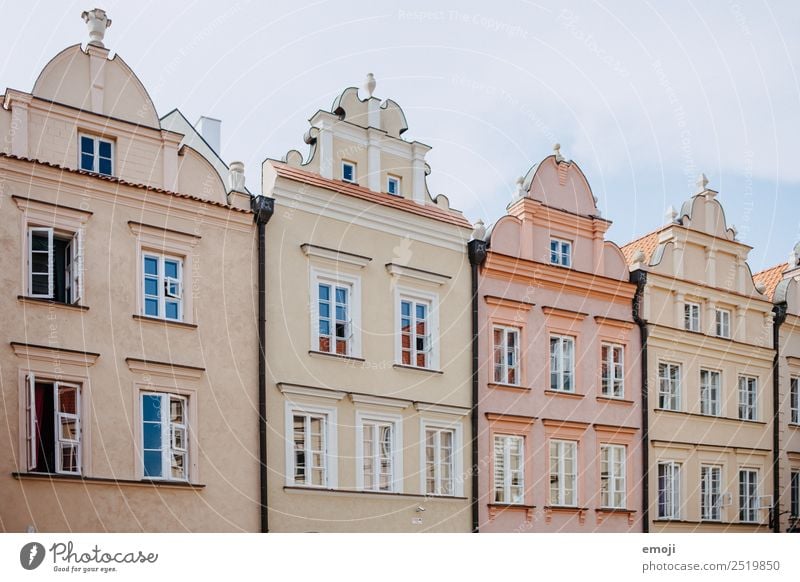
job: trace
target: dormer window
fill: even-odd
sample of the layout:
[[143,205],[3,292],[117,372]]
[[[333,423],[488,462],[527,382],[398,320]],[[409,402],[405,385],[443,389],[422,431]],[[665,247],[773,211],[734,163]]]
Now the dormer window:
[[356,175],[356,163],[347,161],[342,161],[342,180],[348,182],[352,183],[356,183],[357,180]]
[[400,187],[400,178],[395,176],[389,176],[387,180],[387,190],[388,194],[397,196],[401,196]]
[[556,265],[567,267],[571,267],[571,248],[572,250],[571,242],[555,238],[551,238],[550,245],[550,263]]
[[79,136],[79,159],[80,169],[109,176],[113,175],[113,142],[109,140],[83,134]]

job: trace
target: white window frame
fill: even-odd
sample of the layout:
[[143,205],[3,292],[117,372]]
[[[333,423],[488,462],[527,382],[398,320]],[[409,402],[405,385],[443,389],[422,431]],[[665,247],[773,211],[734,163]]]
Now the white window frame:
[[[680,463],[673,461],[659,461],[657,465],[656,509],[658,518],[677,520],[681,519],[681,480],[682,467]],[[664,494],[666,498],[664,506],[664,511],[662,514],[662,506],[660,500],[662,488],[661,477],[660,473],[663,466],[666,470],[665,481],[666,488]]]
[[706,521],[721,521],[722,505],[723,496],[722,493],[722,467],[719,465],[701,464],[700,469],[700,512],[701,520]]
[[[737,380],[739,397],[738,416],[739,420],[757,421],[759,412],[758,401],[758,381],[757,377],[743,375],[739,375]],[[749,400],[752,395],[752,402]]]
[[[721,371],[704,368],[700,368],[700,386],[701,414],[709,416],[721,416],[721,404],[722,376]],[[716,383],[712,380],[716,377]]]
[[[357,184],[358,177],[357,176],[357,163],[345,160],[342,160],[341,164],[342,180],[348,183]],[[349,180],[345,178],[345,167],[348,166],[352,168],[352,179]]]
[[[286,469],[285,478],[286,487],[307,487],[325,489],[336,489],[338,482],[338,453],[337,430],[337,412],[336,408],[286,401],[285,406],[285,465]],[[325,417],[325,452],[323,456],[325,464],[324,485],[302,484],[296,483],[294,477],[295,468],[294,463],[294,415],[316,415]],[[310,471],[306,471],[306,483],[310,477]]]
[[[403,488],[403,427],[402,417],[398,415],[384,414],[356,411],[356,488],[362,491],[403,493]],[[365,462],[364,439],[365,426],[373,427],[378,425],[391,426],[391,473],[389,489],[382,489],[374,484],[368,489],[365,484]],[[380,454],[373,454],[373,468],[375,462],[380,460]],[[379,483],[379,473],[375,473],[375,481]]]
[[319,315],[319,284],[325,284],[335,286],[345,287],[349,288],[349,304],[347,346],[345,357],[361,357],[362,350],[361,331],[361,279],[357,276],[311,267],[310,272],[309,304],[310,320],[310,347],[311,351],[336,355],[335,334],[335,300],[331,301],[332,340],[331,345],[332,351],[325,352],[320,349]]
[[[569,268],[572,266],[572,248],[573,242],[568,240],[554,237],[550,237],[549,258],[549,264]],[[553,247],[553,243],[557,244],[556,257],[556,261],[553,260],[553,256],[554,252]],[[566,246],[566,253],[565,250],[565,244]]]
[[[440,362],[439,339],[439,298],[438,294],[407,287],[396,286],[394,295],[395,311],[395,361],[397,365],[422,369],[438,370]],[[416,345],[413,340],[416,335],[412,335],[412,365],[403,364],[402,355],[402,301],[408,301],[427,304],[428,308],[428,337],[429,337],[427,366],[421,367],[415,365]]]
[[[84,171],[88,171],[102,175],[115,176],[115,141],[86,133],[78,133],[78,168]],[[109,143],[111,150],[111,155],[110,159],[111,167],[111,172],[108,174],[101,174],[99,170],[99,146],[100,142]],[[82,142],[83,138],[87,138],[93,141],[93,166],[91,170],[83,168],[82,163]]]
[[[184,275],[185,269],[184,264],[185,258],[180,256],[142,248],[141,255],[140,271],[142,299],[141,306],[141,316],[169,321],[184,322]],[[145,273],[145,263],[146,259],[155,259],[157,263],[157,296],[146,294],[146,281],[153,276]],[[158,315],[146,314],[146,300],[154,298],[158,301]],[[177,263],[177,278],[165,276],[165,265],[167,261]],[[178,318],[167,318],[166,313],[166,306],[168,302],[178,304]],[[171,291],[172,286],[175,286],[176,291]]]
[[[83,447],[83,431],[82,386],[78,383],[52,380],[46,376],[37,380],[44,383],[53,384],[53,406],[54,430],[52,443],[55,466],[54,474],[81,475],[84,471],[82,451]],[[26,442],[28,470],[33,472],[38,463],[38,454],[37,439],[33,433],[37,424],[35,401],[35,387],[37,379],[35,372],[26,372],[25,377],[25,384],[26,400],[25,404],[27,420],[26,427]],[[59,412],[59,388],[76,389],[75,414]],[[62,451],[63,447],[72,447],[76,449],[77,471],[64,471]],[[60,429],[62,419],[75,420],[77,439],[64,438]]]
[[[576,338],[573,336],[551,333],[548,340],[549,358],[549,382],[550,390],[568,393],[576,393]],[[571,356],[566,356],[565,347],[571,344]],[[565,388],[567,375],[571,378],[571,384],[569,388]],[[555,347],[556,353],[553,352],[554,347],[553,343],[553,339],[558,340]],[[556,382],[554,387],[553,380],[553,374],[556,374]]]
[[[601,342],[601,392],[604,397],[613,398],[624,399],[625,395],[625,389],[624,385],[625,375],[625,345],[608,342]],[[618,364],[614,362],[614,355],[617,350],[620,354],[620,361]],[[604,350],[606,354],[604,358],[603,354]],[[610,372],[610,375],[603,372]]]
[[717,337],[728,339],[731,338],[731,310],[719,308],[715,308],[715,329]]
[[[401,178],[397,176],[393,175],[387,175],[387,193],[394,196],[402,196],[401,187]],[[395,192],[391,192],[391,186],[393,182],[395,185]]]
[[[26,269],[27,281],[26,296],[36,298],[55,299],[55,239],[69,238],[67,246],[70,261],[69,265],[65,265],[65,295],[69,295],[64,303],[70,305],[80,305],[83,294],[83,273],[84,257],[82,228],[75,231],[39,226],[29,222],[26,226]],[[48,293],[33,293],[33,253],[47,253],[48,263]],[[48,247],[47,251],[33,251],[33,239],[34,233],[46,234]],[[37,273],[38,276],[46,273]]]
[[[190,414],[189,398],[185,395],[168,392],[146,390],[139,393],[139,402],[140,462],[142,478],[146,480],[165,481],[190,481],[192,459],[190,453],[190,434],[193,426]],[[154,396],[160,398],[162,410],[166,410],[167,417],[162,416],[161,423],[161,469],[163,473],[159,476],[145,475],[144,460],[145,449],[144,444],[144,396]],[[184,423],[173,423],[169,417],[171,409],[171,400],[177,400],[182,402],[184,417]],[[173,454],[184,455],[184,474],[180,477],[172,477],[171,462]],[[182,431],[184,435],[183,447],[177,446],[175,435],[178,431]]]
[[790,424],[800,425],[800,377],[792,376],[790,379]]
[[[627,449],[625,445],[602,443],[601,448],[601,473],[600,477],[601,489],[601,507],[607,508],[622,509],[626,508],[627,502]],[[614,503],[615,497],[621,493],[621,500],[619,504]],[[608,485],[604,491],[602,486],[604,479]],[[615,470],[619,468],[619,474]],[[607,470],[603,471],[604,465]]]
[[[501,433],[494,433],[492,440],[493,470],[492,477],[492,503],[512,505],[523,505],[525,497],[525,439],[522,435]],[[519,443],[519,467],[513,471],[508,469],[511,455],[511,442]],[[502,481],[502,487],[503,501],[497,501],[498,481]],[[498,439],[501,443],[502,451],[502,464],[498,463],[497,455],[498,445]],[[513,485],[513,474],[517,474],[519,478],[518,485]],[[518,497],[514,498],[513,494],[514,490],[518,490]],[[498,471],[501,471],[500,478],[498,480]]]
[[[519,386],[521,383],[520,346],[521,328],[495,324],[492,329],[492,336],[493,348],[492,355],[493,383]],[[498,351],[502,354],[499,372],[500,378],[498,378],[498,366],[496,359]],[[509,336],[515,336],[513,351],[509,349]],[[495,334],[499,332],[501,335],[501,341],[499,347],[495,341]],[[516,381],[510,383],[509,376],[512,370]],[[513,364],[509,366],[508,359],[509,354],[512,356]]]
[[700,303],[688,301],[684,302],[684,329],[693,332],[701,332],[701,307]]
[[[458,421],[449,423],[438,420],[422,418],[420,425],[420,441],[421,445],[420,454],[420,490],[423,494],[431,496],[463,496],[463,458],[462,454],[463,432],[462,423]],[[426,451],[428,430],[437,431],[437,435],[445,431],[453,432],[451,458],[451,482],[450,493],[442,493],[440,466],[441,462],[441,448],[434,443],[434,478],[436,491],[429,491],[427,487],[427,460]]]
[[[548,486],[549,504],[553,506],[576,507],[578,503],[579,490],[578,475],[578,441],[552,439],[549,441],[548,468],[550,478]],[[567,476],[571,476],[574,484],[570,497],[565,483]],[[572,458],[571,472],[568,471],[566,455],[567,451],[571,452]],[[555,499],[553,497],[553,481],[554,475],[557,480],[557,485]],[[556,464],[556,472],[553,474],[553,465],[554,459]]]
[[[755,523],[758,521],[759,499],[759,470],[745,467],[738,470],[738,491],[739,521],[745,523]],[[742,487],[752,488],[752,496],[748,490],[743,496]]]
[[800,517],[800,469],[792,469],[790,472],[790,518],[796,518]]
[[[658,397],[657,408],[665,410],[681,411],[682,389],[682,364],[671,362],[666,362],[662,361],[658,363]],[[672,378],[672,374],[670,373],[673,369],[677,369],[677,374],[675,379]],[[664,366],[667,372],[666,376],[662,375],[662,366]],[[669,387],[668,391],[663,390],[665,381]],[[669,404],[669,406],[663,406],[664,403]],[[667,401],[663,402],[666,397]]]

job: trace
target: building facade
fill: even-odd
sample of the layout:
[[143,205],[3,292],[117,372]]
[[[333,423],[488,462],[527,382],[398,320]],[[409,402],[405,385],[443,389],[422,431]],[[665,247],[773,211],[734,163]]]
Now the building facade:
[[197,136],[164,129],[146,89],[119,55],[111,59],[102,39],[110,21],[101,9],[84,13],[92,42],[67,48],[46,64],[30,93],[7,89],[0,112],[0,238],[4,252],[0,256],[0,367],[4,429],[0,458],[0,529],[7,531],[258,531],[258,507],[257,416],[255,412],[258,344],[254,310],[253,216],[241,173],[231,175],[231,189],[210,160],[186,143]]
[[619,532],[641,531],[642,501],[640,479],[642,473],[640,335],[630,311],[636,288],[629,280],[628,269],[619,247],[603,238],[611,223],[601,217],[589,184],[577,164],[562,158],[559,149],[529,170],[507,212],[491,229],[486,258],[480,272],[478,297],[480,357],[479,428],[480,466],[480,531]]
[[772,304],[756,287],[746,260],[751,248],[737,239],[735,229],[728,227],[716,192],[708,188],[702,175],[696,192],[677,212],[670,210],[664,227],[622,247],[640,291],[634,307],[647,332],[646,350],[642,357],[647,367],[647,440],[643,443],[648,459],[645,481],[648,493],[648,529],[655,532],[720,531],[768,532],[772,501],[772,437],[773,423],[772,374]]
[[266,324],[267,381],[268,499],[270,531],[470,531],[472,490],[469,476],[471,435],[470,270],[465,246],[472,229],[461,213],[451,209],[445,196],[430,197],[426,184],[428,145],[402,138],[407,126],[404,113],[395,102],[372,97],[376,81],[369,75],[362,99],[354,87],[344,90],[329,111],[317,111],[304,139],[311,149],[306,159],[294,149],[281,161],[267,160],[263,166],[263,192],[274,199],[274,215],[266,230],[267,309]]

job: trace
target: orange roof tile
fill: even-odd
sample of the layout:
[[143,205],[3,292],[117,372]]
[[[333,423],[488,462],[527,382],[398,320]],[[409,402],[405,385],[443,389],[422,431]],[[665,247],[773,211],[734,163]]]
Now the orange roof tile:
[[645,253],[645,263],[649,263],[657,246],[658,240],[658,235],[664,228],[659,229],[641,237],[621,247],[623,253],[628,264],[633,264],[635,256],[640,249]]
[[421,205],[411,200],[383,193],[379,193],[357,185],[347,183],[342,181],[325,178],[317,174],[286,165],[286,163],[270,160],[278,175],[283,177],[330,190],[380,205],[390,207],[461,227],[472,228],[470,222],[459,212],[452,210],[445,210],[432,204]]
[[783,263],[757,273],[753,277],[755,284],[762,283],[765,285],[765,293],[770,300],[773,300],[775,291],[779,283],[783,278],[783,273],[788,267],[788,263]]

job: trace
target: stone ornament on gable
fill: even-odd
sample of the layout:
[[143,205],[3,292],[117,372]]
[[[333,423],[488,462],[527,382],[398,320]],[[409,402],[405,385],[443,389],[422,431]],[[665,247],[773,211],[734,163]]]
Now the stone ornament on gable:
[[82,19],[86,22],[89,32],[90,40],[89,44],[101,47],[105,47],[103,41],[106,29],[111,26],[112,20],[108,18],[106,12],[98,7],[90,11],[84,11],[81,15]]

